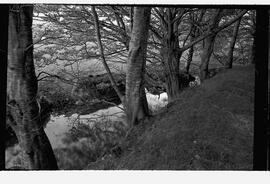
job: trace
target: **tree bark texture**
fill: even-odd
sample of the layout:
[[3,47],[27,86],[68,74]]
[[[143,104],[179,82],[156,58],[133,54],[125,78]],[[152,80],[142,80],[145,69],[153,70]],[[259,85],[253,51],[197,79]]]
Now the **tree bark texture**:
[[229,46],[228,56],[227,61],[225,67],[228,69],[232,68],[233,60],[233,55],[234,47],[235,45],[238,32],[241,20],[240,18],[235,24],[233,31],[233,34],[232,39]]
[[[202,81],[208,77],[208,67],[211,55],[212,55],[214,44],[215,38],[217,33],[214,33],[210,36],[205,38],[205,45],[202,51],[201,56],[200,73],[200,77],[201,81]],[[213,16],[209,23],[208,32],[210,32],[210,33],[216,28],[217,28],[219,23],[221,10],[220,9],[217,9],[213,10]]]
[[168,100],[169,102],[173,101],[179,97],[181,89],[180,77],[179,72],[180,57],[181,57],[180,53],[169,47],[170,48],[163,48],[162,52],[162,57],[164,64],[165,81],[166,85],[166,91],[168,95]]
[[162,26],[164,30],[164,35],[162,39],[161,55],[163,64],[165,77],[166,89],[168,96],[168,100],[169,102],[173,101],[178,98],[181,91],[181,83],[179,73],[180,58],[183,52],[179,52],[178,28],[178,26],[179,22],[175,21],[173,23],[173,20],[176,16],[176,14],[173,14],[171,9],[167,8],[165,16],[166,16],[167,24]]
[[36,98],[38,88],[33,59],[32,21],[33,11],[33,5],[12,5],[10,9],[9,20],[8,60],[7,79],[7,121],[14,131],[18,139],[20,146],[23,150],[24,164],[23,169],[40,170],[53,170],[58,169],[55,157],[52,148],[43,128],[42,118],[39,113],[40,110]]
[[129,47],[129,51],[127,67],[126,84],[126,99],[125,104],[127,119],[128,124],[131,126],[135,125],[149,115],[148,105],[145,93],[144,84],[144,79],[146,60],[146,55],[148,32],[150,19],[151,9],[150,7],[134,7],[134,19],[131,39]]

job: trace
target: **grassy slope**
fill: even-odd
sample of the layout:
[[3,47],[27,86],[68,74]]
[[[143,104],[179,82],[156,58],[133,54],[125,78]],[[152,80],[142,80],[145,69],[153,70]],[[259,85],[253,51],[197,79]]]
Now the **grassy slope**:
[[128,143],[123,154],[120,158],[115,158],[111,156],[96,162],[89,165],[88,169],[129,169],[152,170],[152,169],[173,170],[252,170],[252,164],[253,125],[254,87],[254,69],[251,65],[247,67],[236,67],[231,70],[221,72],[211,79],[205,81],[204,85],[194,88],[185,90],[179,100],[169,105],[158,115],[151,118],[143,125],[138,126],[131,134],[128,139]]

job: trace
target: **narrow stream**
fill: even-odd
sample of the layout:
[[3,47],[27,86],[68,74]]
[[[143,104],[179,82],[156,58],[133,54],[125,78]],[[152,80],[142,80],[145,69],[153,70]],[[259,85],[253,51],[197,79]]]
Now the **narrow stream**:
[[68,117],[67,117],[63,115],[54,117],[55,116],[52,116],[50,121],[45,128],[45,131],[51,143],[53,149],[63,147],[66,145],[62,141],[66,134],[75,124],[76,123],[82,123],[86,124],[91,128],[97,122],[105,118],[107,118],[112,121],[120,121],[124,122],[124,112],[119,108],[122,108],[122,105],[118,106],[120,107],[114,106],[107,109],[102,109],[91,114],[85,115],[73,114],[72,116]]
[[[112,122],[122,122],[125,126],[125,116],[123,110],[122,111],[123,105],[110,107],[106,109],[102,109],[90,114],[86,115],[73,114],[72,116],[68,117],[64,115],[55,116],[51,116],[50,120],[44,129],[54,150],[56,149],[68,147],[64,140],[68,132],[78,123],[83,123],[89,126],[90,128],[100,121],[109,120]],[[156,111],[163,107],[167,106],[167,94],[163,93],[159,95],[154,95],[150,93],[146,93],[147,100],[149,105],[149,110]],[[18,144],[17,144],[12,147],[6,148],[6,168],[9,168],[15,165],[22,165],[20,160],[21,155],[20,154],[21,150]]]

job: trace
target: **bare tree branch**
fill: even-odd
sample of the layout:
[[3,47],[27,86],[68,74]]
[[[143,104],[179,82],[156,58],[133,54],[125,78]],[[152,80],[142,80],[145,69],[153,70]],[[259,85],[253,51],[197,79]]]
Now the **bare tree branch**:
[[[68,84],[74,85],[74,82],[71,81],[63,78],[58,75],[47,73],[49,72],[41,71],[37,76],[37,81],[41,81],[47,78],[51,78],[50,77],[56,78],[62,81],[63,82],[67,83]],[[41,77],[42,74],[45,74],[46,76]]]
[[150,29],[159,40],[162,40],[162,37],[158,31],[159,30],[155,30],[157,29],[151,25],[149,27]]
[[112,85],[112,86],[121,100],[122,102],[123,100],[123,96],[120,90],[117,86],[117,85],[113,77],[109,67],[108,68],[108,64],[106,62],[105,57],[103,51],[103,47],[101,41],[101,37],[100,33],[99,26],[98,16],[95,10],[95,7],[93,6],[91,6],[91,9],[93,13],[95,23],[95,27],[96,31],[97,40],[99,47],[102,60],[102,62],[107,72]]
[[159,9],[157,8],[153,8],[155,12],[156,12],[160,19],[162,23],[166,26],[168,26],[166,21],[164,17],[161,13]]
[[210,35],[216,34],[222,30],[228,27],[242,17],[247,11],[248,10],[242,10],[244,11],[240,11],[242,12],[238,14],[235,18],[230,21],[226,23],[225,23],[219,27],[218,27],[214,29],[210,32],[207,33],[203,35],[198,37],[197,39],[185,46],[179,49],[179,52],[182,52],[190,48],[190,47],[203,40],[207,37],[212,36]]

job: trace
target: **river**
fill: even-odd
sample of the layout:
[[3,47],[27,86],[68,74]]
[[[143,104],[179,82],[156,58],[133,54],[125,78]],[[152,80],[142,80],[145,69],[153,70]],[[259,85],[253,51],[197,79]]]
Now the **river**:
[[[67,134],[76,124],[81,123],[88,125],[91,129],[96,123],[106,120],[110,120],[112,122],[122,122],[124,126],[126,126],[125,119],[125,115],[122,109],[123,107],[122,105],[110,107],[106,109],[102,109],[88,115],[84,115],[74,114],[68,117],[64,115],[55,116],[51,116],[51,118],[44,130],[48,137],[53,149],[66,148],[64,147],[70,146],[64,140],[68,134]],[[154,95],[150,93],[146,93],[147,101],[148,101],[149,109],[153,111],[157,111],[161,108],[167,106],[167,94],[163,93],[159,95]],[[12,147],[6,148],[6,168],[9,168],[15,165],[21,165],[21,156],[20,154],[21,150],[18,144],[17,144]],[[111,127],[106,127],[109,128]]]

